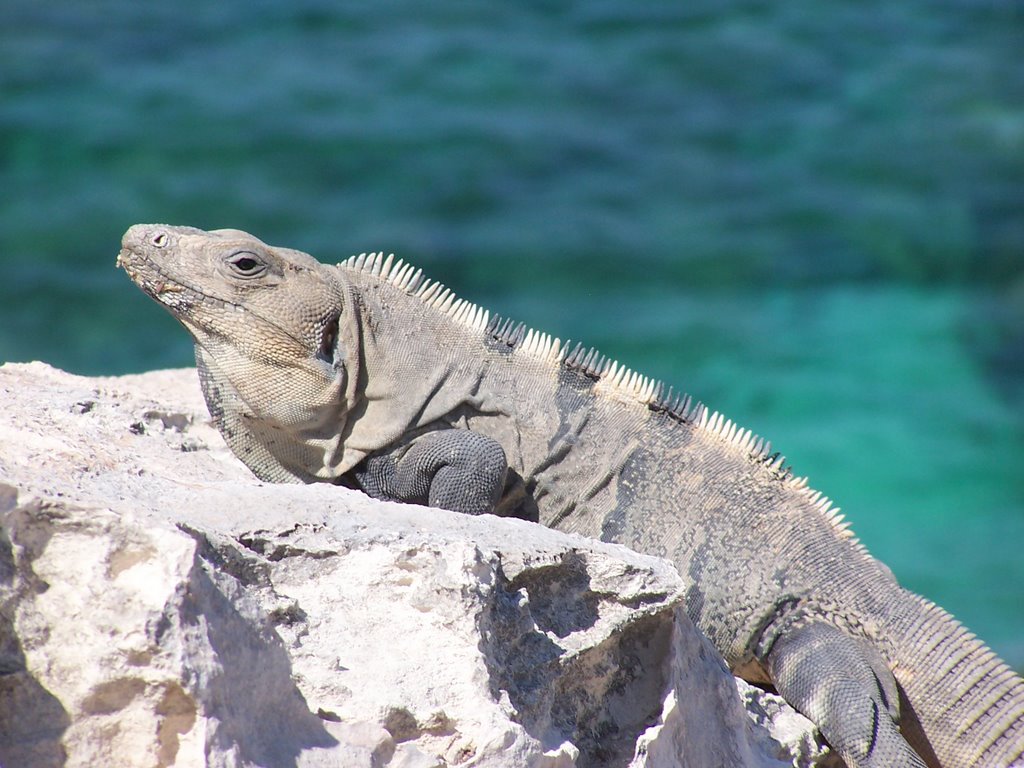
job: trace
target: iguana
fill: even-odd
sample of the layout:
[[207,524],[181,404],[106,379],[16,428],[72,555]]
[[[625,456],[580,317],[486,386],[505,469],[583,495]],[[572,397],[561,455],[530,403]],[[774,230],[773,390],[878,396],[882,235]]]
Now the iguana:
[[328,482],[361,489],[372,496],[469,513],[513,515],[671,559],[691,582],[685,610],[739,675],[768,684],[811,720],[849,766],[988,768],[1024,765],[1024,681],[942,609],[899,586],[890,571],[866,552],[824,498],[791,472],[765,442],[691,400],[596,353],[491,315],[391,256],[361,254],[331,267],[302,252],[269,246],[242,231],[136,224],[126,232],[117,261],[137,284],[181,322],[193,337],[200,380],[211,415],[233,452],[261,479],[272,482]]

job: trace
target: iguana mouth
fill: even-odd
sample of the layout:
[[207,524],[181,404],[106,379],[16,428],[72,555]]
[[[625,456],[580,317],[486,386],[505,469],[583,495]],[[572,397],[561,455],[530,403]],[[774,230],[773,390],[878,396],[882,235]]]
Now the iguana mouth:
[[131,279],[155,298],[168,293],[184,293],[191,290],[179,283],[167,281],[159,278],[153,279],[140,274],[138,270],[121,258],[123,252],[117,258],[116,265],[124,269]]
[[212,298],[171,276],[164,271],[157,262],[144,253],[128,248],[123,248],[116,257],[115,266],[123,268],[130,278],[134,282],[147,294],[159,302],[182,312],[190,310],[194,305],[206,299]]

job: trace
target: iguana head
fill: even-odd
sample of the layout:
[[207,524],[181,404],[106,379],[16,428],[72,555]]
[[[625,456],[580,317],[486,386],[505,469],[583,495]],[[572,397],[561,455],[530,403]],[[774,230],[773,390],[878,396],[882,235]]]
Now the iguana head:
[[[125,232],[117,262],[142,290],[165,307],[182,323],[194,338],[199,369],[208,405],[230,445],[233,440],[265,446],[277,442],[302,444],[303,457],[295,456],[296,471],[288,455],[276,456],[291,478],[311,479],[328,475],[340,446],[320,445],[325,455],[311,462],[308,446],[337,436],[351,403],[358,362],[357,336],[349,332],[355,325],[353,305],[334,269],[301,252],[269,246],[252,236],[237,230],[205,231],[187,227],[139,224]],[[244,447],[232,443],[232,448],[261,478],[282,480],[281,471],[255,467],[243,456]]]

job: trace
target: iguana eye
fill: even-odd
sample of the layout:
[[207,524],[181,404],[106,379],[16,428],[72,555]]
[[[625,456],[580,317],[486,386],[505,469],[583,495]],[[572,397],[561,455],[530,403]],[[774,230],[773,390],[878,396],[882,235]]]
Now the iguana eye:
[[266,266],[260,258],[255,254],[250,252],[242,251],[236,253],[229,257],[228,262],[236,274],[243,277],[255,277],[262,273],[266,270]]

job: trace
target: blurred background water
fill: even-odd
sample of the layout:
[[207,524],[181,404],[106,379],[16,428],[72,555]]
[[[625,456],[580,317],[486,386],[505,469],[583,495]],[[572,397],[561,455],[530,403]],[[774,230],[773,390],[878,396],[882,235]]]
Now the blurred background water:
[[902,583],[947,607],[1020,670],[1024,665],[1024,11],[1013,0],[739,2],[735,0],[486,4],[477,2],[337,4],[325,0],[140,3],[133,0],[0,0],[0,360],[42,360],[82,374],[112,374],[192,363],[188,336],[112,266],[123,229],[139,220],[234,228],[335,261],[365,249],[394,251],[467,297],[557,335],[587,342],[629,365],[684,389],[773,441],[797,470],[842,505],[868,549],[891,565]]

